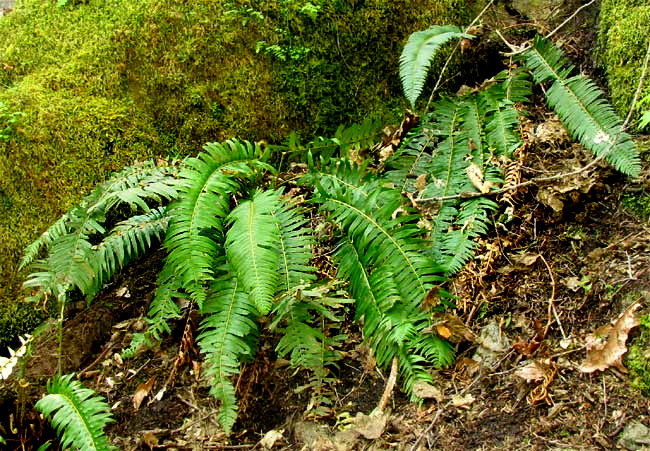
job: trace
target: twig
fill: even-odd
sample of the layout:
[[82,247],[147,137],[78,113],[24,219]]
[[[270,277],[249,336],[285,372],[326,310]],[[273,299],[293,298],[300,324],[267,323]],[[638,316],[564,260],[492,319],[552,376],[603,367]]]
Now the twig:
[[[445,62],[439,74],[439,76],[427,102],[424,112],[428,112],[431,103],[433,99],[434,94],[440,86],[442,81],[443,76],[453,57],[455,53],[460,46],[460,39]],[[465,29],[464,33],[468,33],[468,32],[478,21],[492,5],[495,0],[490,0],[486,6],[483,9]]]
[[567,338],[560,321],[554,305],[556,294],[556,284],[551,267],[550,266],[542,254],[540,252],[539,256],[542,260],[547,268],[549,275],[551,279],[552,287],[552,294],[549,299],[548,308],[548,315],[547,324],[544,331],[544,336],[546,336],[552,322],[553,316],[558,325],[561,332],[564,340],[568,339]]
[[588,7],[597,1],[595,0],[591,0],[574,11],[574,13],[552,31],[544,37],[548,39],[551,37],[562,28],[569,22],[582,10]]

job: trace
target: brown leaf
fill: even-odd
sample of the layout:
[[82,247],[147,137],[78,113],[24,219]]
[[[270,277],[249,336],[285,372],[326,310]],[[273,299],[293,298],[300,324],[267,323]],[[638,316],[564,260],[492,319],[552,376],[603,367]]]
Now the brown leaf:
[[[458,316],[448,313],[440,315],[435,315],[433,319],[435,331],[439,336],[453,343],[458,343],[463,341],[476,342],[476,336],[462,321]],[[429,331],[429,328],[424,330]]]
[[586,338],[587,357],[580,368],[581,372],[590,373],[596,371],[603,371],[612,366],[614,366],[625,373],[626,371],[622,364],[622,356],[627,352],[626,343],[629,331],[640,323],[635,313],[640,306],[640,302],[637,301],[627,307],[624,311],[613,324],[604,326],[596,330],[593,334],[589,334]]
[[135,393],[133,396],[133,406],[136,411],[138,410],[142,402],[146,397],[149,393],[153,386],[156,378],[157,377],[153,376],[146,383],[140,384],[137,388]]
[[537,362],[532,361],[525,366],[516,370],[514,374],[518,377],[522,378],[527,382],[540,381],[544,379],[546,372],[546,368],[541,364]]

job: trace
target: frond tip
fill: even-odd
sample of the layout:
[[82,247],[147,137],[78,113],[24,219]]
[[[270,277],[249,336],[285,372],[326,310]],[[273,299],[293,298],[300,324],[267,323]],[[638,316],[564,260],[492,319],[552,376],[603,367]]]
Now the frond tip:
[[417,99],[421,93],[427,76],[430,64],[441,46],[450,40],[456,38],[463,38],[470,39],[474,37],[473,35],[462,33],[458,27],[454,26],[434,26],[426,30],[412,33],[409,37],[400,57],[400,77],[402,81],[404,94],[413,108]]
[[49,382],[47,387],[48,395],[37,402],[35,408],[49,418],[61,439],[61,445],[64,450],[71,446],[80,450],[100,451],[117,449],[109,443],[102,429],[109,423],[115,421],[111,418],[109,406],[102,397],[94,396],[94,391],[83,386],[79,381],[73,380],[74,374],[63,376],[57,376]]

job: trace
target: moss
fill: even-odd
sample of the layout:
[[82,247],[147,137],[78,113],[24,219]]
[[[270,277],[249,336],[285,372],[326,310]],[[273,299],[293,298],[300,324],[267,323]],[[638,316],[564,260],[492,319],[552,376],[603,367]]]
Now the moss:
[[650,315],[644,315],[640,318],[641,328],[640,334],[629,347],[625,360],[626,367],[630,370],[632,378],[631,377],[633,386],[641,390],[645,396],[650,396]]
[[[15,269],[23,248],[107,174],[133,162],[158,155],[184,156],[196,152],[204,143],[239,136],[252,140],[282,141],[293,129],[307,135],[333,133],[339,124],[356,121],[373,111],[393,120],[403,106],[397,73],[400,49],[410,32],[436,24],[469,22],[482,0],[428,0],[306,1],[294,0],[243,2],[148,0],[132,2],[121,0],[70,1],[61,9],[53,1],[19,0],[13,12],[0,20],[0,100],[13,112],[25,112],[8,142],[0,141],[0,239],[4,244],[0,262],[0,288],[9,304],[17,297],[21,276]],[[297,52],[285,62],[255,50],[259,41]],[[18,332],[16,328],[0,326],[0,335]]]
[[[646,51],[650,40],[650,7],[645,0],[603,0],[601,8],[599,36],[599,53],[605,72],[612,102],[616,110],[622,115],[626,115],[631,105],[635,89],[638,84]],[[646,84],[640,97],[650,94],[650,85]]]

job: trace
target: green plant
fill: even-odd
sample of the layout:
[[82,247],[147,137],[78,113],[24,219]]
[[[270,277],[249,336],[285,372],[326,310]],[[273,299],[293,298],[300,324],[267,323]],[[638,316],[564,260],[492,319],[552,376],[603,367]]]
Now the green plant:
[[65,376],[56,376],[53,380],[48,382],[47,388],[48,394],[36,403],[36,409],[49,419],[56,430],[61,439],[61,445],[64,449],[70,446],[82,450],[105,451],[117,449],[109,444],[103,430],[107,424],[114,421],[110,414],[110,408],[103,398],[96,396],[93,390],[85,388],[81,382],[74,380],[72,374]]
[[26,114],[22,112],[10,112],[9,107],[4,101],[0,101],[0,141],[7,142],[15,136],[17,128],[20,126]]
[[[638,129],[639,131],[643,130],[650,125],[650,110],[641,110],[641,116],[639,120]],[[635,108],[637,108],[645,104],[650,104],[650,94],[641,99],[637,102]]]
[[[71,290],[79,290],[90,299],[118,269],[162,240],[168,253],[150,306],[148,331],[135,337],[128,355],[170,331],[168,321],[181,315],[175,299],[189,296],[202,316],[198,345],[205,358],[212,395],[221,401],[220,422],[229,433],[237,417],[237,399],[232,377],[239,372],[240,364],[255,356],[261,317],[272,316],[271,327],[282,335],[275,351],[291,357],[292,365],[311,369],[314,412],[327,412],[326,384],[341,355],[337,349],[347,337],[338,330],[347,304],[354,302],[354,314],[381,368],[396,362],[404,389],[415,399],[415,383],[432,381],[428,366],[445,367],[454,361],[453,346],[431,331],[432,312],[453,304],[443,287],[447,277],[460,270],[473,254],[477,237],[488,230],[491,214],[499,205],[487,197],[502,181],[502,166],[522,142],[518,132],[520,111],[514,105],[526,103],[531,90],[530,72],[537,83],[553,83],[546,93],[550,104],[584,145],[625,173],[636,175],[640,167],[635,147],[590,81],[580,76],[567,78],[572,68],[567,66],[560,51],[540,38],[522,58],[524,65],[499,73],[492,84],[467,95],[438,100],[403,141],[394,156],[376,168],[362,153],[377,126],[374,120],[340,131],[334,139],[319,138],[302,147],[296,136],[284,146],[267,147],[236,140],[207,144],[198,156],[183,160],[179,165],[163,162],[128,167],[101,185],[28,248],[22,265],[32,264],[45,246],[48,257],[35,263],[40,270],[27,278],[26,286],[35,289],[38,297],[53,295],[63,307]],[[418,70],[401,67],[405,91],[414,105],[429,63],[440,45],[407,45],[403,61],[412,61]],[[276,187],[283,179],[271,163],[303,150],[309,169],[297,182],[309,201],[301,203]],[[308,213],[332,224],[332,235],[319,241],[319,246],[329,246],[337,271],[333,281],[320,276],[312,265],[313,232],[308,225]],[[332,287],[344,282],[350,295]],[[448,30],[451,40],[467,35]],[[437,203],[437,209],[421,207]]]

